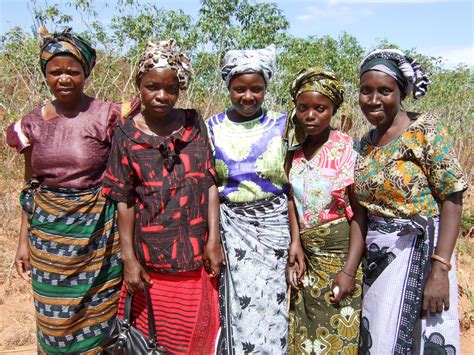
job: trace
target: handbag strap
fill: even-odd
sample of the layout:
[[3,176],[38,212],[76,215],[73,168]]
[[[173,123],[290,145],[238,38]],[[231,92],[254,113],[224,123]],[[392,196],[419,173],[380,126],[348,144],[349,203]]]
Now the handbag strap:
[[156,332],[156,328],[154,315],[149,286],[145,282],[144,287],[145,299],[147,304],[148,314],[148,321],[149,337],[149,341],[150,345],[152,345],[156,347],[157,343]]

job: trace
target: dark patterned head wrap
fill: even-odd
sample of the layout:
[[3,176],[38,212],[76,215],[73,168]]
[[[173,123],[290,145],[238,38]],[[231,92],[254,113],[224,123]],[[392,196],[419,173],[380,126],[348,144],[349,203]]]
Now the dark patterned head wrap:
[[148,41],[145,51],[140,59],[136,76],[136,82],[139,83],[144,75],[149,71],[155,68],[167,68],[176,72],[181,90],[186,90],[188,86],[190,78],[193,73],[190,60],[185,54],[179,53],[176,49],[176,41],[172,39],[156,42]]
[[306,138],[305,132],[296,119],[296,104],[298,96],[302,93],[308,91],[316,91],[328,97],[335,105],[335,112],[343,102],[344,98],[344,87],[341,81],[334,73],[325,70],[319,67],[302,69],[294,79],[290,87],[290,92],[292,99],[290,110],[288,114],[284,138],[287,142],[288,150],[296,150],[303,144]]
[[383,72],[396,80],[404,96],[405,96],[412,92],[415,99],[417,99],[426,94],[427,89],[430,81],[423,70],[420,64],[408,57],[401,51],[397,49],[376,49],[368,54],[361,62],[359,65],[359,73],[361,78],[364,73],[373,70]]
[[255,73],[259,73],[262,75],[267,86],[275,71],[276,59],[276,50],[274,44],[262,49],[248,50],[230,50],[225,55],[221,72],[223,80],[225,80],[227,87],[229,87],[232,77],[238,74]]
[[96,52],[89,42],[76,34],[72,33],[72,28],[67,28],[61,33],[55,33],[51,35],[44,27],[40,27],[40,34],[42,37],[42,41],[40,57],[40,63],[43,74],[46,75],[46,64],[55,56],[61,54],[69,54],[75,57],[80,63],[83,68],[86,79],[87,78],[95,65],[96,59]]

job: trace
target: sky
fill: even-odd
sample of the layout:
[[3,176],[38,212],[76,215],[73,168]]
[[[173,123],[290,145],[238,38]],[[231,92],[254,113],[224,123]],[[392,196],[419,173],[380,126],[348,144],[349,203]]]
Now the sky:
[[[290,22],[289,34],[303,38],[312,35],[319,37],[326,35],[336,38],[344,31],[356,37],[360,44],[367,49],[373,48],[378,41],[385,39],[405,49],[415,49],[422,54],[444,58],[444,67],[454,67],[461,63],[474,67],[474,1],[470,0],[279,0],[267,0],[277,4]],[[18,26],[29,29],[34,20],[31,10],[31,0],[0,0],[0,35],[13,27]],[[193,16],[197,16],[200,0],[146,0],[166,9],[180,9]],[[111,7],[106,7],[106,3],[116,3],[112,0],[94,0],[94,6],[104,22],[111,18]],[[39,4],[65,4],[68,0],[34,0]]]

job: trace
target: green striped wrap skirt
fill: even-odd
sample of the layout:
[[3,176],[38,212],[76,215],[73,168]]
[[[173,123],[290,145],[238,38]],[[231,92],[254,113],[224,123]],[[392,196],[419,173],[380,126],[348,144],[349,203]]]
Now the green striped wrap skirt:
[[41,187],[23,189],[20,199],[23,209],[29,214],[29,239],[32,283],[37,323],[37,340],[39,353],[54,354],[96,354],[101,352],[100,343],[108,332],[113,320],[116,316],[122,280],[122,266],[118,231],[116,221],[116,204],[101,195],[101,187],[84,190],[52,189]]

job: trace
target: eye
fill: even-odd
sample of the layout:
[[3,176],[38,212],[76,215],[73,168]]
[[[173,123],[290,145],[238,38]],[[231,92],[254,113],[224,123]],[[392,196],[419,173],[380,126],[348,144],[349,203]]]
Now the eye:
[[386,96],[391,94],[392,92],[392,90],[388,88],[385,87],[380,90],[382,94],[382,95]]
[[177,85],[171,85],[166,88],[166,90],[167,92],[173,95],[177,95],[179,92],[179,86]]
[[365,87],[361,87],[360,90],[360,94],[365,95],[366,95],[370,94],[371,90],[369,88]]
[[321,105],[316,107],[316,111],[320,112],[318,113],[323,113],[326,109],[326,107]]
[[304,104],[298,104],[297,107],[297,111],[301,112],[305,112],[308,109],[306,105]]
[[240,94],[245,92],[246,90],[246,88],[241,86],[236,86],[238,87],[234,87],[233,90],[238,93]]
[[265,90],[264,89],[264,88],[260,86],[253,86],[255,87],[251,87],[253,88],[251,89],[253,93],[260,93]]

